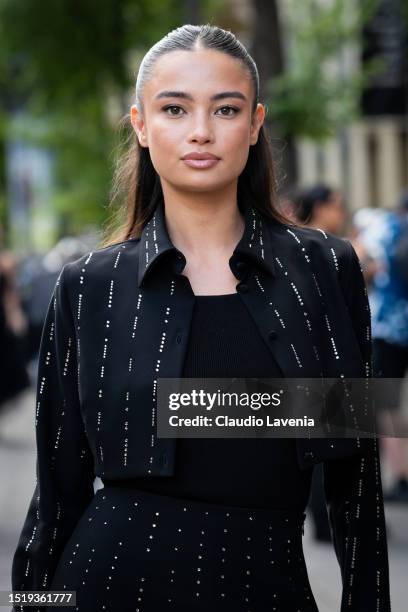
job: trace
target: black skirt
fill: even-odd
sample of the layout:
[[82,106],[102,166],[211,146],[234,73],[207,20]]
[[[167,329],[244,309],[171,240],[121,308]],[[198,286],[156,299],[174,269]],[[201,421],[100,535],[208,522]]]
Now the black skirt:
[[[161,495],[126,486],[116,486],[112,483],[98,491],[74,530],[61,555],[49,589],[62,592],[66,590],[76,591],[76,606],[71,609],[82,612],[154,612],[165,610],[179,612],[318,612],[309,581],[302,548],[302,538],[305,513],[298,511],[258,509],[222,505]],[[45,609],[56,612],[56,606]]]

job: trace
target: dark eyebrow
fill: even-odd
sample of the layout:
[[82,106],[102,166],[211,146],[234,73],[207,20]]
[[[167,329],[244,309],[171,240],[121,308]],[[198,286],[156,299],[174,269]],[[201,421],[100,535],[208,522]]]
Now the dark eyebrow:
[[[239,91],[226,91],[212,95],[209,100],[213,101],[220,100],[226,98],[237,98],[246,101],[246,96]],[[154,99],[158,99],[168,97],[173,97],[186,99],[191,101],[195,100],[192,95],[182,91],[171,91],[167,90],[159,93]]]

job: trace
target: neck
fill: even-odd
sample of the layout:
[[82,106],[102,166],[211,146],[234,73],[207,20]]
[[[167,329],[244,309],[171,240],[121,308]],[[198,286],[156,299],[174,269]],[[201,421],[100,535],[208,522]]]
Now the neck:
[[173,244],[182,252],[194,258],[207,259],[212,255],[216,257],[231,253],[243,235],[245,222],[237,204],[236,185],[234,191],[230,188],[218,193],[176,192],[169,188],[163,188],[163,193],[165,205],[165,217],[168,233]]

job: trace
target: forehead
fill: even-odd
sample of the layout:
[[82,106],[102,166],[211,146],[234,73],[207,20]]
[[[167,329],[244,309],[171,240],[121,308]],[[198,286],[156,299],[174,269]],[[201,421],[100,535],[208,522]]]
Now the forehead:
[[151,77],[146,83],[144,94],[152,99],[163,89],[169,89],[187,91],[193,95],[195,99],[206,97],[212,93],[225,90],[238,90],[245,94],[249,99],[252,92],[252,85],[249,71],[241,61],[226,54],[212,49],[201,49],[197,51],[176,50],[159,57],[154,66]]

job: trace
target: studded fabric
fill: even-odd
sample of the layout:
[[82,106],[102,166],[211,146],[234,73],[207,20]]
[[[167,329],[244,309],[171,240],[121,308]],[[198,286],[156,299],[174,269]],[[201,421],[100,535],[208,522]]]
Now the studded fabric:
[[[256,509],[208,503],[168,496],[162,496],[133,488],[108,486],[98,490],[93,501],[84,512],[60,558],[50,588],[59,592],[75,588],[77,596],[77,606],[73,609],[82,612],[95,612],[99,610],[129,612],[154,612],[161,610],[180,612],[204,612],[210,609],[216,612],[265,612],[275,610],[317,612],[317,608],[309,583],[302,548],[302,527],[305,514],[300,512]],[[57,612],[57,608],[50,606],[46,612]]]
[[[45,322],[40,351],[35,416],[37,447],[37,481],[13,560],[12,585],[14,590],[48,589],[73,530],[94,502],[94,476],[113,480],[144,476],[174,475],[176,440],[156,437],[157,384],[160,377],[174,378],[181,375],[195,299],[188,278],[182,274],[186,261],[184,255],[171,243],[165,223],[164,203],[160,201],[140,237],[91,252],[63,267],[54,290]],[[245,217],[245,230],[228,263],[239,282],[237,290],[285,377],[372,377],[370,312],[359,260],[350,243],[320,230],[282,225],[263,216],[247,202],[238,203]],[[387,548],[377,439],[296,439],[297,459],[301,470],[323,461],[326,493],[335,548],[343,580],[342,612],[386,612],[390,609]],[[93,553],[97,556],[102,551],[95,545]]]
[[[310,493],[312,470],[301,470],[298,465],[295,438],[196,438],[181,438],[177,440],[174,475],[163,478],[139,477],[132,479],[132,486],[139,489],[169,496],[206,501],[223,505],[305,511]],[[238,292],[233,294],[196,296],[182,376],[186,378],[282,378],[282,373],[241,300]]]

